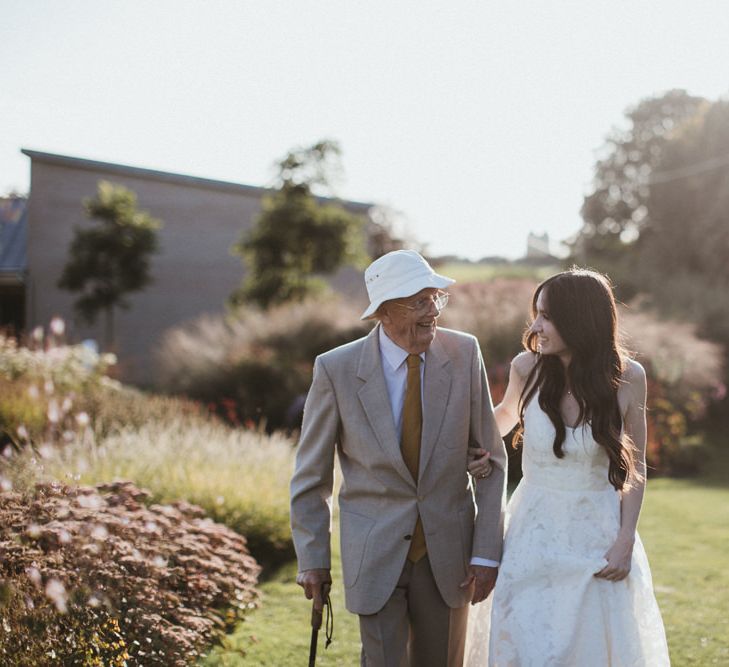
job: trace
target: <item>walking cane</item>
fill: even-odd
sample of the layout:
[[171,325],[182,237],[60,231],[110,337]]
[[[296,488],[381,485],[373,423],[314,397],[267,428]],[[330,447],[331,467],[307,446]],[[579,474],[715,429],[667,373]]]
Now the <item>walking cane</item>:
[[[312,604],[311,627],[312,627],[311,636],[309,658],[309,667],[315,667],[318,638],[318,634],[322,624],[322,610],[315,609],[315,599]],[[328,648],[332,640],[333,632],[333,613],[327,584],[322,587],[322,594],[324,597],[324,605],[327,610],[326,624],[325,628],[326,640],[325,649]]]

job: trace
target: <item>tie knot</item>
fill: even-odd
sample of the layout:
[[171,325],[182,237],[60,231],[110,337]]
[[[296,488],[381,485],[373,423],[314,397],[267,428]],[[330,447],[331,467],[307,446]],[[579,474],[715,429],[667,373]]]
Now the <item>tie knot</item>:
[[409,354],[406,360],[408,368],[411,369],[415,368],[419,368],[421,360],[421,356],[413,354]]

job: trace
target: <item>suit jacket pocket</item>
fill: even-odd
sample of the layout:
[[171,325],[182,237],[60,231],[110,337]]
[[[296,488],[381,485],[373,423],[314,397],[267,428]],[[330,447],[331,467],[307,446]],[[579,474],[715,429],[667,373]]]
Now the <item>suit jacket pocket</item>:
[[359,576],[364,555],[370,533],[375,523],[371,518],[340,509],[340,526],[343,579],[346,588],[351,588],[356,582]]

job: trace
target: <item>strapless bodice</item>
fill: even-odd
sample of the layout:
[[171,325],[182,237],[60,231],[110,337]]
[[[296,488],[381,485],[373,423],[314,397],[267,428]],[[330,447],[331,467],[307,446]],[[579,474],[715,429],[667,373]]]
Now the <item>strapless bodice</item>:
[[566,436],[563,446],[564,457],[560,459],[555,456],[553,449],[555,429],[547,414],[539,407],[538,393],[531,399],[524,412],[524,436],[522,462],[523,478],[529,483],[565,491],[590,490],[601,491],[613,488],[608,481],[609,458],[604,448],[595,441],[589,423],[573,428],[566,427]]

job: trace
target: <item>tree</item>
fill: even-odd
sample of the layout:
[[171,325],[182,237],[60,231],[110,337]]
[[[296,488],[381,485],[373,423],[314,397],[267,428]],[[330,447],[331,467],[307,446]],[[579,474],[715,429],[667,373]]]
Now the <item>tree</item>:
[[252,302],[264,308],[291,300],[301,300],[322,288],[324,284],[318,275],[331,273],[346,263],[358,264],[364,259],[363,242],[363,218],[346,211],[340,204],[319,201],[313,192],[331,191],[333,183],[341,173],[339,145],[334,141],[321,141],[310,147],[291,151],[278,164],[277,190],[272,195],[264,198],[262,212],[258,217],[252,230],[243,235],[232,251],[241,256],[249,268],[249,274],[239,289],[230,296],[233,303]]
[[[572,259],[581,264],[619,269],[624,262],[626,249],[636,241],[644,229],[651,224],[648,204],[651,174],[661,165],[666,147],[684,124],[709,103],[702,98],[691,96],[682,90],[672,90],[659,97],[645,99],[625,113],[630,125],[625,131],[614,130],[609,137],[603,150],[605,156],[597,162],[593,181],[594,191],[585,197],[581,211],[583,226],[571,243]],[[630,273],[626,270],[619,273]]]
[[660,167],[652,177],[647,205],[650,212],[651,222],[639,239],[637,255],[647,284],[657,304],[665,311],[680,311],[688,314],[701,325],[703,332],[712,338],[729,345],[729,309],[726,304],[726,295],[729,290],[729,101],[719,101],[705,107],[687,122],[666,147]]
[[114,307],[129,308],[127,294],[141,290],[151,282],[150,271],[150,256],[158,250],[157,231],[162,224],[147,212],[137,210],[137,198],[135,193],[119,185],[100,180],[95,199],[84,199],[83,205],[87,216],[100,224],[87,228],[75,228],[68,259],[58,283],[59,288],[81,293],[74,304],[77,313],[89,323],[93,323],[102,310],[105,314],[105,340],[107,347],[113,347],[114,337]]
[[723,345],[729,354],[729,310],[726,299],[729,288],[729,101],[712,102],[689,96],[681,91],[672,91],[661,97],[644,100],[628,114],[633,127],[620,138],[613,138],[609,155],[596,166],[595,191],[586,198],[582,211],[584,225],[572,243],[573,261],[593,266],[609,273],[618,285],[621,298],[626,299],[639,292],[661,313],[697,323],[701,334]]

